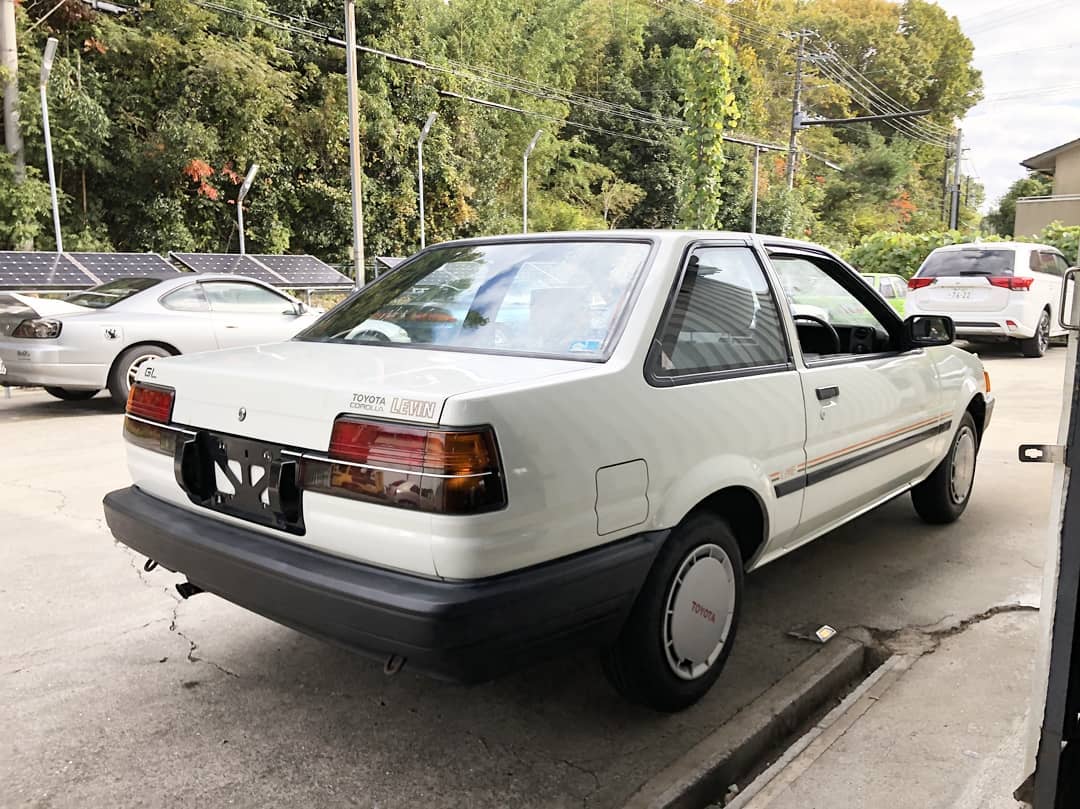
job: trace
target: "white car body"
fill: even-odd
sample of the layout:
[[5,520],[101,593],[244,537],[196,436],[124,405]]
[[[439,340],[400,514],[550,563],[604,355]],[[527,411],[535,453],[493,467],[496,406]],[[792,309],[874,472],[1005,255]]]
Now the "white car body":
[[[994,404],[977,357],[948,345],[821,357],[802,353],[791,305],[778,307],[786,360],[773,366],[731,373],[656,376],[674,360],[654,354],[654,338],[691,251],[735,250],[759,263],[770,290],[782,289],[773,262],[779,253],[828,263],[896,335],[904,325],[890,307],[841,261],[815,245],[745,234],[615,230],[609,233],[540,235],[448,244],[557,244],[561,240],[644,243],[650,251],[607,356],[596,360],[379,344],[348,345],[300,341],[148,362],[140,378],[175,395],[168,428],[180,442],[205,434],[268,447],[276,462],[318,463],[326,457],[336,419],[346,415],[446,429],[488,425],[495,432],[505,484],[505,505],[497,510],[462,516],[302,491],[302,531],[265,525],[194,502],[168,455],[129,441],[128,460],[134,485],[105,499],[108,521],[118,539],[191,578],[193,583],[291,625],[374,654],[405,656],[423,669],[464,680],[484,678],[529,655],[505,638],[546,649],[549,639],[534,623],[560,627],[563,640],[583,634],[602,644],[618,631],[667,535],[710,502],[734,511],[726,518],[741,531],[741,564],[751,571],[925,481],[947,455],[966,413],[973,413],[981,435]],[[316,563],[364,578],[362,595],[342,580],[325,586],[336,595],[319,605],[275,585],[262,592],[251,572],[261,552],[303,555],[304,561],[277,559],[276,570]],[[244,562],[207,566],[172,527],[185,523],[201,538],[223,530],[244,547]],[[397,627],[352,615],[336,598],[399,608],[409,617]],[[679,334],[670,353],[694,350],[697,333]],[[752,319],[768,300],[757,290]],[[519,625],[524,599],[535,615]],[[388,469],[377,490],[396,486]],[[382,278],[408,271],[409,261]]]
[[[108,387],[118,376],[118,362],[127,355],[132,372],[155,354],[187,354],[285,340],[315,321],[322,311],[305,308],[298,300],[258,280],[236,275],[183,273],[155,279],[153,285],[103,308],[10,293],[0,293],[0,383],[8,385],[43,386],[71,392],[92,392]],[[60,335],[51,338],[17,337],[12,334],[22,321],[51,320],[60,324]],[[261,304],[218,304],[219,296],[205,292],[218,289],[249,291],[261,297]],[[188,295],[197,288],[204,291],[200,310],[176,308],[168,302],[176,295]],[[122,279],[67,297],[81,301],[131,279]],[[126,396],[126,386],[121,386],[119,397]],[[130,353],[139,346],[147,351]]]
[[[986,242],[949,245],[938,248],[929,255],[912,278],[906,301],[906,314],[946,314],[953,318],[958,337],[975,341],[1028,340],[1035,349],[1041,335],[1044,341],[1065,334],[1058,321],[1063,275],[1070,265],[1058,249],[1045,245],[1015,242]],[[962,256],[970,256],[963,264],[958,260],[946,272],[934,271],[935,263]],[[1014,289],[994,285],[992,278],[1000,282],[1011,277],[1028,286]],[[1005,260],[991,262],[979,257],[989,253],[1000,254]],[[920,281],[929,282],[927,286],[918,286]],[[986,275],[977,274],[984,267]]]

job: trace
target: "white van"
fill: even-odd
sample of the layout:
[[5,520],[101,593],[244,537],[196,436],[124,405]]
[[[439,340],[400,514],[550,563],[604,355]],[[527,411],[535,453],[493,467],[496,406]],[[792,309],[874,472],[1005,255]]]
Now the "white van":
[[1045,353],[1051,338],[1065,333],[1057,320],[1063,275],[1070,265],[1058,249],[1047,245],[1009,242],[955,244],[938,248],[931,253],[908,283],[909,291],[906,301],[906,314],[947,314],[954,319],[957,337],[975,342],[1016,340],[1026,357],[1040,357]]

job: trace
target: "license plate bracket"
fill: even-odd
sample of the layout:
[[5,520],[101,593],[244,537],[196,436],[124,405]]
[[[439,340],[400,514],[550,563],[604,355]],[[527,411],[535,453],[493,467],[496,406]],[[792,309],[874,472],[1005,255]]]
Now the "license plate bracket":
[[299,483],[299,462],[297,457],[284,453],[284,447],[235,436],[201,432],[177,445],[175,464],[176,479],[192,501],[206,508],[251,522],[300,535],[305,532]]

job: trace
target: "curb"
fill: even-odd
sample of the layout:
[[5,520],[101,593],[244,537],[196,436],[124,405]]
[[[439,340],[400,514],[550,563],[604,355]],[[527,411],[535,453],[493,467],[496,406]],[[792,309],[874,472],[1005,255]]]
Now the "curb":
[[695,809],[720,800],[729,786],[745,776],[752,768],[831,698],[865,671],[867,647],[857,641],[842,636],[836,638],[771,687],[720,728],[701,741],[685,754],[640,786],[625,804],[625,809]]

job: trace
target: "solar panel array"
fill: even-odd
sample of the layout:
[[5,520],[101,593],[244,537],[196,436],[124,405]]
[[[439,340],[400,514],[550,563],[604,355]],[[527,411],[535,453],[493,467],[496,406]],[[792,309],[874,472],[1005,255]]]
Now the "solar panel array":
[[16,251],[0,251],[0,288],[13,290],[76,289],[89,287],[122,277],[143,276],[179,272],[174,266],[158,254],[102,253],[64,253]]
[[[0,251],[0,290],[82,289],[126,277],[156,276],[181,272],[177,266],[156,253],[97,253],[85,252],[63,253],[23,251]],[[302,288],[352,286],[352,280],[313,256],[307,255],[261,255],[173,253],[171,257],[187,268],[198,273],[216,273],[245,275],[279,287]]]
[[279,255],[170,253],[173,258],[194,272],[236,274],[248,276],[281,287],[303,288],[325,286],[348,286],[352,284],[349,278],[313,256],[307,255]]

